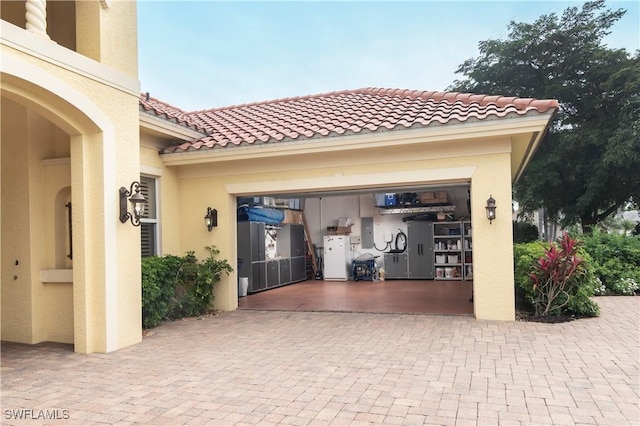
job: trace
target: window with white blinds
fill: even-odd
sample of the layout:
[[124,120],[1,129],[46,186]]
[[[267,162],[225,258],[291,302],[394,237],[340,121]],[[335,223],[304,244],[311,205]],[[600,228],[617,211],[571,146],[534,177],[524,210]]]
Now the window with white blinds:
[[158,240],[157,236],[158,230],[157,205],[156,186],[156,179],[151,177],[140,176],[140,191],[146,200],[144,211],[140,220],[141,236],[141,257],[148,257],[158,255]]

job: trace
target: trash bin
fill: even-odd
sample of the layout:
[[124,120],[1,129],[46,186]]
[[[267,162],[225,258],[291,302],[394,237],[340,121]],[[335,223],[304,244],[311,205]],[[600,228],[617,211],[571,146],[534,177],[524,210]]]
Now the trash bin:
[[241,258],[237,258],[237,263],[238,285],[238,295],[239,297],[243,297],[247,295],[248,285],[248,278],[246,277],[240,277],[241,270],[243,263],[243,259]]
[[238,290],[238,295],[239,297],[243,297],[247,295],[248,285],[248,277],[240,277],[239,281]]

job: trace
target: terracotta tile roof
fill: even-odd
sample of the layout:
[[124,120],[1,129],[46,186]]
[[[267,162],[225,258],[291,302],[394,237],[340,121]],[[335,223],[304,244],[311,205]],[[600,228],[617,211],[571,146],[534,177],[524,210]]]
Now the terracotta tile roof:
[[180,125],[205,133],[203,128],[199,127],[198,125],[189,114],[189,113],[160,100],[152,97],[148,93],[144,93],[139,96],[139,110],[151,114]]
[[521,116],[531,113],[543,113],[559,107],[556,100],[543,100],[446,92],[369,88],[360,89],[247,104],[187,113],[157,101],[145,103],[145,107],[158,108],[158,112],[193,125],[207,133],[204,138],[167,148],[163,153],[170,153],[229,147],[245,144],[271,143],[385,131],[397,130],[513,116]]

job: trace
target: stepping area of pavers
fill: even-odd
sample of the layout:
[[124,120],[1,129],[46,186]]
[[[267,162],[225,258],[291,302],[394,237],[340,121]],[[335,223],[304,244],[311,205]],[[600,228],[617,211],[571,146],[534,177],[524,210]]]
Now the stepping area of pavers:
[[602,310],[601,317],[556,324],[481,321],[468,316],[241,310],[214,316],[166,323],[153,330],[141,343],[109,354],[76,355],[69,345],[45,343],[33,346],[2,342],[1,385],[2,424],[274,424],[282,425],[365,424],[418,424],[463,425],[532,424],[639,425],[640,297],[604,297],[596,299]]

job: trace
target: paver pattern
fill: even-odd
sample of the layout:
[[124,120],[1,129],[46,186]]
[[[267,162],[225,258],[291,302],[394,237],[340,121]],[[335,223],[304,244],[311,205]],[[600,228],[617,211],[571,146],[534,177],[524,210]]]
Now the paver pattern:
[[[558,324],[481,321],[465,316],[261,311],[236,311],[217,316],[165,323],[139,344],[108,354],[74,355],[68,345],[46,344],[31,346],[8,343],[2,344],[2,424],[242,424],[321,425],[325,424],[446,425],[577,424],[636,425],[640,423],[639,359],[640,297],[610,297],[597,299],[602,311],[601,317]],[[19,420],[14,417],[21,413],[31,418],[54,413],[60,420]]]

